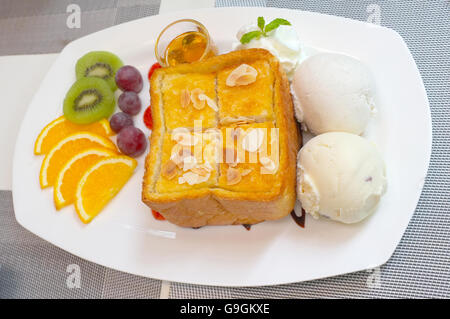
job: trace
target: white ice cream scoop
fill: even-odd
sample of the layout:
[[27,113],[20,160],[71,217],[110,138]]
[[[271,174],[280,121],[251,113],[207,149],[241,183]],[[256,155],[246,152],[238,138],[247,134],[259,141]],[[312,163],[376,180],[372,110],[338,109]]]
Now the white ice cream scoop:
[[321,53],[310,57],[300,64],[295,72],[292,85],[292,89],[296,96],[295,103],[297,119],[305,124],[308,129],[315,135],[328,132],[337,131],[359,134],[364,132],[371,114],[375,109],[373,98],[374,94],[374,85],[370,71],[361,61],[346,55],[331,53]]
[[386,179],[384,162],[374,144],[357,135],[343,132],[332,132],[319,135],[313,138],[305,144],[298,154],[297,173],[297,191],[298,197],[305,211],[315,217],[324,216],[343,223],[355,223],[362,220],[374,212],[381,197],[384,193],[386,188]]

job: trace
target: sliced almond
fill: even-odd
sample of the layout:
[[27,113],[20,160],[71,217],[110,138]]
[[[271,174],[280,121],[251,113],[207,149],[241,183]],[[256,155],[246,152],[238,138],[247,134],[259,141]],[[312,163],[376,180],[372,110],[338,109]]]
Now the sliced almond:
[[207,105],[212,109],[217,112],[218,112],[218,108],[214,100],[213,100],[206,95],[204,94],[198,94],[200,95],[198,97],[200,101],[206,101]]
[[231,129],[229,134],[230,139],[233,141],[237,141],[242,134],[242,129],[238,127],[237,128]]
[[257,74],[258,74],[257,70],[249,65],[245,64],[241,64],[241,65],[234,69],[229,75],[226,80],[226,85],[232,87],[237,86],[241,86],[250,84],[256,81]]
[[233,119],[231,124],[236,125],[240,125],[256,123],[256,119],[254,118],[242,116],[240,116],[234,119]]
[[189,146],[185,146],[178,144],[176,144],[173,148],[171,153],[174,157],[176,156],[181,158],[182,159],[187,156],[191,156],[192,154],[191,150]]
[[232,124],[237,125],[241,125],[254,123],[254,121],[240,120],[236,120],[238,121],[233,121]]
[[172,148],[170,160],[171,159],[181,170],[183,167],[183,161],[185,157],[193,155],[190,149],[190,148],[177,144]]
[[180,168],[182,168],[182,164],[183,162],[181,158],[175,154],[172,154],[170,158],[170,160],[174,162],[175,164],[176,165]]
[[228,168],[227,173],[227,184],[230,185],[234,185],[240,182],[242,177],[241,178],[241,174],[238,169],[232,168]]
[[162,176],[170,180],[174,178],[177,174],[177,166],[174,161],[170,160],[163,165],[161,173]]
[[209,178],[209,174],[206,176],[200,176],[197,174],[190,171],[183,174],[183,176],[179,178],[178,182],[181,184],[183,183],[187,183],[190,185],[198,184],[207,181]]
[[200,166],[198,166],[193,168],[192,167],[191,171],[196,174],[203,177],[207,176],[210,172],[207,168]]
[[261,163],[264,169],[266,169],[266,173],[275,173],[276,169],[276,165],[274,161],[268,157],[261,157],[260,159],[260,163]]
[[214,169],[213,168],[210,163],[211,162],[206,161],[203,165],[202,168],[206,169],[209,173],[210,172]]
[[235,150],[232,148],[226,147],[223,154],[223,162],[229,164],[231,167],[231,164],[237,163],[237,156]]
[[260,128],[257,128],[250,130],[245,136],[242,141],[242,148],[247,151],[250,152],[255,152],[261,147],[264,137],[264,130]]
[[176,128],[172,131],[171,136],[171,138],[172,140],[177,142],[177,143],[186,136],[189,135],[190,135],[190,131],[186,128]]
[[251,173],[252,171],[252,169],[245,169],[241,171],[241,175],[244,176],[245,176]]
[[186,108],[190,103],[191,102],[191,98],[190,95],[189,90],[185,89],[181,91],[180,99],[181,101],[181,106],[182,108]]
[[204,139],[208,141],[212,141],[216,142],[221,140],[221,132],[219,129],[215,128],[208,128],[207,130],[206,128],[204,135]]
[[200,95],[204,95],[202,90],[198,88],[196,88],[191,91],[190,98],[193,104],[193,107],[199,110],[203,109],[205,106],[205,102],[204,98],[202,101],[199,97]]
[[193,168],[197,166],[197,162],[195,157],[193,156],[186,156],[188,157],[184,157],[183,162],[183,171],[191,170]]
[[[183,174],[182,179],[183,183],[189,183],[187,184],[192,185],[196,184],[199,176],[197,174],[190,172],[186,172],[188,173]],[[180,182],[180,179],[179,180]]]
[[197,144],[198,140],[197,136],[192,135],[189,131],[177,130],[178,131],[173,130],[175,131],[172,134],[172,140],[176,141],[178,145],[179,144],[183,146],[192,146]]
[[197,183],[201,183],[206,182],[209,180],[211,174],[209,172],[207,175],[203,176],[199,176],[198,180],[197,178]]
[[[256,80],[257,73],[255,74],[252,73],[243,75],[237,78],[235,84],[235,86],[243,86],[248,85],[255,82]],[[255,71],[256,73],[256,70]]]
[[255,123],[256,120],[252,118],[249,118],[240,116],[238,117],[225,117],[221,119],[221,124],[226,125],[238,125]]
[[255,119],[247,118],[243,118],[241,119],[237,119],[239,120],[235,122],[236,125],[247,124],[255,123],[256,121]]
[[183,146],[179,145],[180,144],[176,144],[172,147],[171,152],[171,156],[169,157],[173,160],[174,158],[179,157],[179,156],[182,152],[183,150]]

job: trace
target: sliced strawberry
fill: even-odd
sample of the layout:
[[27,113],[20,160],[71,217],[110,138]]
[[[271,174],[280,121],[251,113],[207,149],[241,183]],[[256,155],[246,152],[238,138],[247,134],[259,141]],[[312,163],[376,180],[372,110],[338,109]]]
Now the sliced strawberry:
[[161,65],[158,63],[154,63],[151,67],[148,73],[148,78],[150,82],[151,77],[153,73],[156,69],[161,68]]
[[151,107],[150,105],[145,111],[143,117],[144,124],[145,124],[148,129],[152,130],[153,128],[153,123]]
[[153,217],[157,220],[165,220],[165,219],[159,212],[152,210]]

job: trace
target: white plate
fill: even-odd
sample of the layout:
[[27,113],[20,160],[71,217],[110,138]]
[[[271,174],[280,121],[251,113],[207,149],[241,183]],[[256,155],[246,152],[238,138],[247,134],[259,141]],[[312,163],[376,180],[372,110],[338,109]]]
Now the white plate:
[[[307,12],[264,8],[223,8],[181,12],[141,19],[100,31],[73,42],[64,49],[48,73],[33,100],[23,121],[15,150],[13,174],[13,194],[16,219],[23,227],[66,251],[93,262],[122,271],[153,278],[188,283],[231,286],[251,286],[279,284],[308,280],[352,272],[379,266],[389,259],[401,238],[414,211],[425,179],[431,148],[431,119],[425,90],[413,58],[401,37],[392,30],[353,20]],[[239,27],[255,20],[260,14],[268,20],[282,16],[293,23],[306,45],[324,50],[342,52],[359,58],[372,69],[378,89],[378,115],[372,122],[366,136],[379,146],[387,165],[388,190],[375,214],[360,224],[348,226],[324,220],[306,219],[306,229],[299,228],[289,216],[279,221],[258,224],[249,231],[240,226],[206,227],[197,230],[180,228],[169,223],[154,220],[149,210],[141,201],[141,181],[144,170],[142,155],[136,173],[120,193],[92,223],[86,226],[79,221],[72,206],[58,212],[53,207],[52,190],[40,190],[38,178],[42,157],[33,156],[33,144],[40,130],[49,122],[62,113],[62,102],[66,92],[74,81],[74,68],[76,60],[90,50],[109,50],[119,55],[125,63],[139,67],[145,77],[148,69],[155,61],[153,53],[154,42],[161,29],[173,20],[188,17],[197,19],[206,25],[221,52],[228,51]],[[149,104],[148,82],[141,93],[144,106]],[[143,128],[141,115],[134,119]]]

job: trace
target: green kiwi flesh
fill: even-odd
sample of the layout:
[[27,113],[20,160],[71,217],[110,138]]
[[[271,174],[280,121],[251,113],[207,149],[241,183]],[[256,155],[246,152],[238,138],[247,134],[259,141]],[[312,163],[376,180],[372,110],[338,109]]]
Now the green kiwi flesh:
[[105,51],[93,51],[86,54],[77,61],[76,66],[76,75],[77,79],[84,77],[97,77],[101,78],[106,81],[113,91],[115,91],[117,87],[115,81],[115,75],[118,69],[123,66],[123,62],[115,54]]
[[114,93],[109,86],[106,81],[96,77],[82,77],[74,83],[67,93],[64,101],[63,110],[65,117],[70,121],[77,124],[87,124],[95,122],[103,118],[107,118],[114,112],[115,102]]

